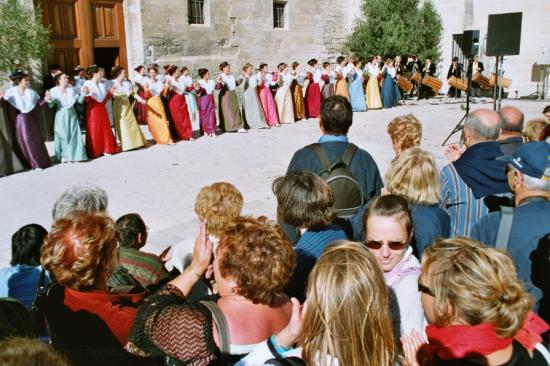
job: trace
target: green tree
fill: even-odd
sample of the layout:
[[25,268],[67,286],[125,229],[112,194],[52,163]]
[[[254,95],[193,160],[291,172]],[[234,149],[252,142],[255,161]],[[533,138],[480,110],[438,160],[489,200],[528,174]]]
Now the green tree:
[[17,0],[0,0],[0,71],[5,72],[10,72],[17,68],[21,68],[29,70],[33,61],[39,60],[43,60],[51,53],[52,48],[49,42],[49,38],[50,32],[49,27],[44,26],[42,20],[42,12],[39,6],[34,9],[28,6],[23,5]]
[[439,56],[438,45],[442,30],[441,19],[430,0],[425,0],[419,9],[419,0],[364,0],[362,8],[363,16],[361,21],[357,24],[345,43],[344,50],[365,59],[372,55],[377,54],[387,56],[415,54],[424,56],[430,53],[436,62]]

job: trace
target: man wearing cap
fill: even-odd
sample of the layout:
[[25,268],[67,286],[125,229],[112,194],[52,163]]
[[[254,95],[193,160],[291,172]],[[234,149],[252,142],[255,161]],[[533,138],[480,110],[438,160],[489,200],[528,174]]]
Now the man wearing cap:
[[472,228],[471,237],[485,243],[490,246],[496,246],[499,231],[504,231],[504,243],[497,245],[502,248],[506,248],[514,260],[519,277],[526,285],[527,290],[539,301],[542,296],[541,290],[533,285],[531,278],[531,270],[532,262],[530,256],[536,249],[540,242],[550,231],[550,144],[543,142],[533,142],[528,144],[524,144],[515,153],[499,158],[507,163],[506,170],[509,187],[515,195],[515,207],[511,221],[511,226],[508,233],[501,226],[503,216],[502,212],[493,212],[481,218],[477,224]]

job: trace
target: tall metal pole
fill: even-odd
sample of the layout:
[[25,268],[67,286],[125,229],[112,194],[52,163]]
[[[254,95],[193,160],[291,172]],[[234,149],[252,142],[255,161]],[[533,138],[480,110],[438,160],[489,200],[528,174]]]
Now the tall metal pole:
[[498,93],[497,95],[498,82],[499,62],[499,56],[496,56],[495,74],[496,78],[495,84],[493,88],[493,97],[494,101],[493,106],[494,111],[497,111],[497,103]]

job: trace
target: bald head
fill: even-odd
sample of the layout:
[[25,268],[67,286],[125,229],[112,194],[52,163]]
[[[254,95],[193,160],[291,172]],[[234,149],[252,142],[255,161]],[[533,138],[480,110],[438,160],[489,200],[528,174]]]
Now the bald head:
[[501,119],[499,114],[489,109],[482,108],[484,109],[479,109],[472,112],[467,116],[464,127],[468,132],[469,137],[474,141],[471,142],[478,142],[493,141],[498,138],[501,127]]
[[505,106],[498,112],[502,120],[502,124],[501,128],[503,134],[512,135],[516,135],[521,136],[523,130],[524,116],[522,112],[518,108],[511,106]]

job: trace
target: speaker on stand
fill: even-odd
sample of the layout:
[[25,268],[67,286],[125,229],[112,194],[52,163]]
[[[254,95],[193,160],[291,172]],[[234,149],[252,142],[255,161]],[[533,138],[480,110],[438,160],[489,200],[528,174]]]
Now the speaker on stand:
[[501,65],[503,56],[512,55],[519,55],[520,51],[521,37],[522,13],[518,12],[516,13],[490,14],[488,20],[487,43],[486,55],[496,57],[496,64],[495,68],[496,80],[494,88],[494,105],[493,107],[495,111],[500,109],[502,92],[502,82],[503,74]]

